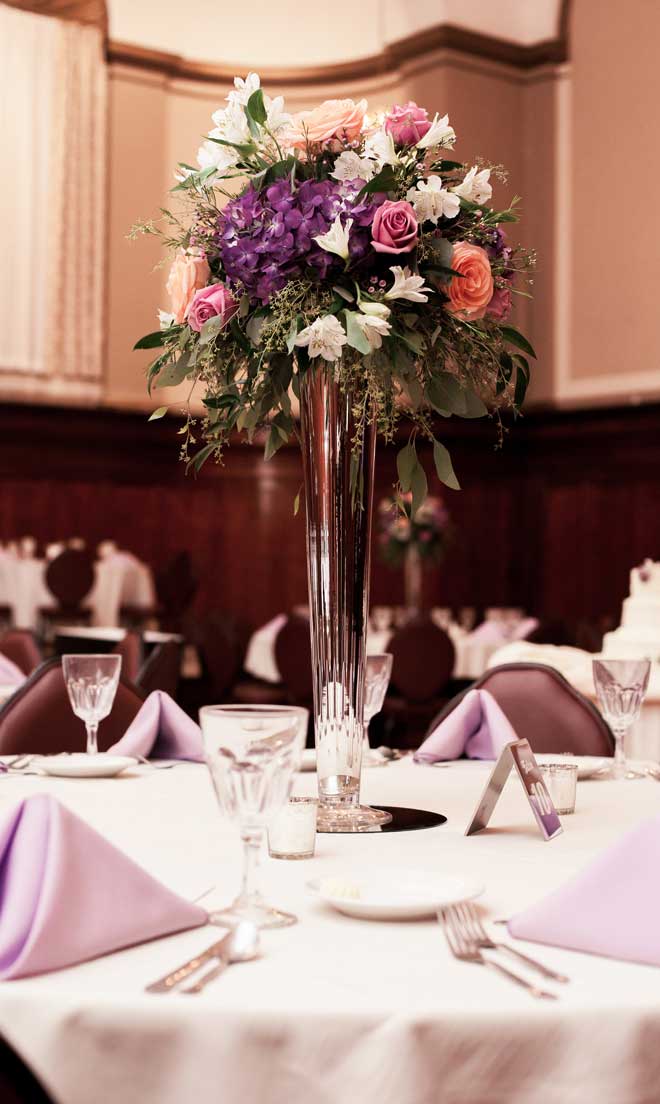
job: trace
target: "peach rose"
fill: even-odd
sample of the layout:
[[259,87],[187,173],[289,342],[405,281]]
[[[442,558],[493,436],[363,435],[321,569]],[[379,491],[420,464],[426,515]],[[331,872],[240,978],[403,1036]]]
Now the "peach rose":
[[170,270],[166,287],[170,300],[175,323],[180,324],[185,321],[192,301],[196,291],[202,288],[207,284],[210,274],[209,266],[203,254],[193,254],[180,250],[175,257]]
[[450,302],[447,309],[452,313],[462,314],[469,319],[482,318],[493,296],[493,279],[488,255],[483,248],[466,242],[455,242],[453,248],[451,263],[451,268],[462,275],[452,277],[447,292]]
[[368,102],[362,98],[357,104],[351,99],[332,99],[325,101],[315,109],[301,112],[293,116],[290,126],[283,137],[286,144],[295,148],[304,149],[307,143],[327,144],[335,138],[343,138],[350,141],[358,137],[361,131]]

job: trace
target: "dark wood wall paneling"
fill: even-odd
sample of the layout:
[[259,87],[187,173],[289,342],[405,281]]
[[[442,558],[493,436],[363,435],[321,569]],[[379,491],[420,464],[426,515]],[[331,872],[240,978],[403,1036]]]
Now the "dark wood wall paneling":
[[[177,422],[173,418],[150,424],[142,414],[4,404],[0,456],[0,540],[31,534],[43,542],[80,534],[91,544],[111,537],[155,566],[182,548],[190,548],[202,582],[197,606],[227,609],[254,626],[306,599],[304,518],[293,516],[293,501],[302,481],[298,449],[288,447],[264,464],[260,448],[239,444],[227,453],[225,466],[207,465],[197,479],[187,476],[178,460]],[[531,412],[512,427],[502,450],[495,452],[493,423],[449,421],[441,426],[464,490],[444,493],[434,479],[431,490],[445,494],[459,537],[440,571],[426,578],[426,597],[430,603],[458,605],[517,604],[550,618],[617,616],[627,589],[629,568],[648,555],[660,558],[660,404],[580,412]],[[402,576],[376,561],[373,574],[372,603],[396,603],[402,601]],[[395,478],[395,448],[382,447],[378,454],[377,497],[388,492]]]

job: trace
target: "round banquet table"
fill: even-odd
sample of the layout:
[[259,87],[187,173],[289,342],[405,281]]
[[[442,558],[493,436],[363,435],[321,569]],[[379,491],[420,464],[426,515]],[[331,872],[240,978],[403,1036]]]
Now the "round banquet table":
[[[264,859],[265,882],[272,902],[299,914],[297,927],[262,933],[262,958],[232,967],[200,996],[144,994],[143,987],[219,937],[218,928],[198,929],[132,948],[66,970],[0,985],[0,1029],[41,1078],[59,1104],[181,1104],[218,1101],[224,1104],[333,1104],[338,1100],[386,1104],[645,1104],[657,1101],[660,1075],[660,993],[658,969],[549,948],[518,944],[572,977],[558,1001],[538,1001],[488,970],[452,960],[437,922],[398,923],[359,921],[328,910],[305,891],[308,878],[367,863],[386,868],[421,866],[440,873],[474,875],[486,884],[482,901],[489,918],[506,917],[558,885],[623,832],[659,811],[660,787],[655,781],[579,783],[577,813],[564,819],[564,833],[547,844],[539,837],[519,786],[510,781],[494,814],[492,830],[470,838],[462,835],[491,766],[463,761],[439,770],[405,761],[365,771],[364,798],[373,801],[421,806],[446,813],[447,825],[425,831],[354,836],[319,836],[315,859],[296,863]],[[48,790],[169,885],[192,896],[214,884],[205,904],[227,902],[237,887],[239,849],[234,831],[220,820],[205,767],[183,763],[175,768],[93,782],[16,776],[0,778],[0,812],[28,793]],[[316,775],[297,775],[295,793],[312,793]],[[130,909],[130,900],[117,900],[117,909]]]

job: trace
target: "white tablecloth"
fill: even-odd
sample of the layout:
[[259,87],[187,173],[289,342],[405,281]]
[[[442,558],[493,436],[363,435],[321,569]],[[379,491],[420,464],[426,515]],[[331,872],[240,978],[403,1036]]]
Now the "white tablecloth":
[[[60,1104],[301,1104],[358,1101],[369,1104],[656,1104],[660,1079],[660,974],[659,970],[550,948],[526,947],[573,979],[556,1002],[537,1001],[487,970],[452,960],[436,922],[376,923],[347,919],[319,905],[304,889],[307,879],[361,864],[420,866],[443,873],[476,876],[486,884],[483,904],[491,918],[507,916],[559,884],[629,828],[659,811],[660,786],[654,781],[579,783],[576,815],[564,818],[565,833],[548,844],[541,840],[519,788],[510,781],[493,819],[493,830],[468,839],[462,834],[489,770],[486,764],[460,763],[439,770],[406,761],[366,772],[364,796],[367,800],[423,806],[445,812],[449,823],[429,831],[384,835],[318,837],[317,858],[300,864],[265,859],[267,889],[273,902],[297,913],[301,923],[290,929],[262,933],[263,958],[231,968],[200,997],[145,995],[144,985],[213,941],[218,929],[198,929],[45,976],[0,984],[0,1029],[33,1066]],[[48,789],[151,871],[176,887],[218,885],[208,903],[228,902],[237,886],[239,845],[236,836],[220,820],[204,766],[184,765],[171,770],[107,781],[44,781],[33,777],[0,779],[0,808],[31,792]],[[316,776],[299,775],[295,792],[311,792]]]
[[[456,654],[453,677],[460,679],[476,679],[485,672],[492,654],[502,645],[502,639],[485,639],[477,634],[467,633],[457,625],[452,625],[448,629]],[[255,677],[271,683],[279,683],[281,678],[275,659],[274,649],[276,636],[288,618],[282,613],[254,632],[249,641],[244,663],[245,670]],[[367,653],[378,654],[386,651],[392,635],[391,629],[375,630],[370,628],[367,637]]]
[[[129,553],[117,552],[95,563],[95,578],[92,590],[83,604],[92,609],[92,624],[100,626],[114,626],[119,624],[119,612],[122,603],[150,609],[155,603],[155,589],[152,572],[148,566]],[[0,603],[11,606],[13,623],[18,627],[35,629],[38,624],[39,608],[50,607],[56,604],[45,582],[46,561],[38,559],[21,559],[5,552],[0,552]]]

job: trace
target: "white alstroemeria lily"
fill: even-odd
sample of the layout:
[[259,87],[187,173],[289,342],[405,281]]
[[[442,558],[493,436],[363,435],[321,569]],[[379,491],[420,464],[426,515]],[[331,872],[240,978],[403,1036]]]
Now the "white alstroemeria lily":
[[382,347],[382,338],[388,335],[391,329],[391,325],[385,318],[369,314],[356,313],[354,317],[355,322],[362,331],[369,343],[371,351]]
[[374,171],[374,162],[367,158],[362,158],[354,151],[349,150],[341,153],[335,162],[334,171],[329,175],[340,182],[351,181],[359,178],[366,183],[372,178]]
[[409,190],[406,197],[413,207],[419,222],[430,221],[436,224],[440,217],[454,218],[460,212],[460,198],[443,187],[441,178],[436,175],[430,175],[426,181],[419,181],[416,187]]
[[399,159],[396,152],[392,135],[386,132],[383,128],[375,131],[367,137],[365,144],[365,153],[366,157],[376,162],[376,165],[379,170],[385,165],[393,165],[397,164]]
[[391,289],[385,293],[384,298],[389,300],[404,299],[413,302],[428,302],[427,292],[432,290],[424,285],[424,278],[418,275],[413,275],[409,267],[393,266],[389,268],[394,276],[394,283]]
[[391,313],[390,309],[385,303],[361,299],[359,303],[359,308],[362,313],[383,319],[387,319]]
[[454,129],[449,124],[449,118],[448,113],[441,117],[436,113],[430,128],[427,132],[417,143],[417,149],[426,149],[439,146],[452,147],[456,137]]
[[336,254],[345,261],[349,259],[349,245],[350,231],[354,221],[353,219],[348,219],[345,225],[342,224],[340,215],[337,215],[331,227],[325,234],[317,235],[313,238],[325,251]]
[[169,329],[174,323],[175,317],[174,313],[158,309],[159,328],[162,330]]
[[477,172],[477,167],[473,166],[466,175],[462,183],[451,189],[455,194],[469,201],[479,204],[488,202],[492,196],[492,187],[489,182],[490,170],[486,169]]
[[[233,147],[222,145],[216,142],[206,140],[198,150],[197,161],[201,170],[214,168],[221,174],[237,164],[239,157],[239,153]],[[209,138],[217,138],[227,141],[225,130],[216,127],[209,134]]]
[[343,347],[347,341],[347,337],[338,319],[333,314],[318,318],[299,333],[295,341],[295,345],[301,347],[307,347],[309,357],[315,357],[320,356],[327,361],[333,362],[341,357]]

